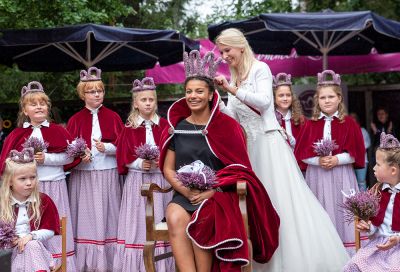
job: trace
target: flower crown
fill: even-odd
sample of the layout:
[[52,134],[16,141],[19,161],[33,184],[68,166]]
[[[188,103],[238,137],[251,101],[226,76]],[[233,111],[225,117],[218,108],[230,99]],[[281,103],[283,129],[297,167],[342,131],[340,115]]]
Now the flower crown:
[[[214,53],[210,51],[206,53],[202,60],[198,50],[192,50],[189,54],[186,52],[183,53],[183,57],[185,72],[186,77],[199,76],[206,77],[212,79],[214,78],[218,67],[222,60],[221,58],[215,59]],[[208,65],[208,70],[207,68]]]
[[81,70],[80,75],[80,81],[84,82],[93,81],[100,81],[101,79],[101,69],[99,69],[93,66],[94,67],[90,67],[87,71],[85,70]]
[[277,75],[273,77],[273,87],[275,87],[275,88],[282,85],[286,85],[290,86],[292,85],[291,78],[291,74],[282,73],[278,73]]
[[[340,86],[341,82],[341,80],[340,75],[331,70],[325,70],[321,73],[318,73],[318,81],[317,85],[336,85]],[[327,75],[331,75],[332,76],[332,80],[327,80]]]
[[27,148],[23,148],[21,152],[20,152],[16,150],[11,150],[9,156],[9,158],[13,161],[17,163],[28,163],[33,162],[34,158],[34,149],[31,147]]
[[29,82],[27,86],[22,87],[21,92],[21,97],[24,97],[27,93],[34,92],[43,92],[44,94],[44,91],[41,83],[37,81],[31,81],[33,82]]
[[385,149],[387,149],[400,148],[400,142],[394,136],[390,134],[386,134],[385,132],[382,132],[380,136],[380,148]]
[[131,90],[131,92],[136,92],[150,90],[155,90],[156,88],[154,81],[152,77],[144,77],[141,82],[139,79],[135,79],[133,83],[133,87]]

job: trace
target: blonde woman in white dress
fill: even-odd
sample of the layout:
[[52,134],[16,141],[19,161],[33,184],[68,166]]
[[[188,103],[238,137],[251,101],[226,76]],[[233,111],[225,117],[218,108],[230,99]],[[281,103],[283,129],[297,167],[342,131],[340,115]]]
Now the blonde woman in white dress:
[[254,271],[285,272],[301,271],[308,272],[333,272],[340,271],[349,258],[337,233],[328,215],[308,187],[298,166],[292,151],[286,140],[285,135],[275,116],[274,109],[274,100],[272,88],[272,75],[268,65],[256,59],[243,33],[236,29],[228,29],[221,32],[216,39],[216,43],[223,59],[228,63],[231,74],[230,84],[222,74],[214,79],[222,90],[228,92],[228,104],[220,103],[221,111],[231,116],[240,122],[247,134],[248,150],[254,171],[263,183],[268,192],[281,220],[279,247],[270,261],[266,264],[254,263]]

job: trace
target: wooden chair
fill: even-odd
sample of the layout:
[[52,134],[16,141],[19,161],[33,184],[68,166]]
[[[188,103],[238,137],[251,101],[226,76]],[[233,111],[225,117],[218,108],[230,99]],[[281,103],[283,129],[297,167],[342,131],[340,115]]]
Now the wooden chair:
[[60,220],[60,231],[62,238],[62,253],[61,264],[57,266],[53,269],[50,271],[55,272],[66,272],[67,270],[67,252],[66,243],[67,229],[66,227],[67,223],[67,219],[66,217],[62,217]]
[[[169,241],[168,230],[167,224],[164,222],[156,224],[154,217],[154,201],[153,192],[166,193],[171,191],[172,187],[165,189],[160,188],[157,184],[151,183],[153,184],[143,184],[141,190],[141,195],[147,197],[146,206],[146,241],[144,247],[144,263],[147,272],[155,272],[155,264],[156,262],[173,256],[172,252],[169,252],[155,256],[155,247],[157,241]],[[249,250],[249,258],[250,262],[249,265],[241,267],[243,272],[252,272],[252,246],[249,233],[248,222],[246,199],[247,190],[245,181],[237,181],[237,191],[239,198],[239,205],[248,240]]]

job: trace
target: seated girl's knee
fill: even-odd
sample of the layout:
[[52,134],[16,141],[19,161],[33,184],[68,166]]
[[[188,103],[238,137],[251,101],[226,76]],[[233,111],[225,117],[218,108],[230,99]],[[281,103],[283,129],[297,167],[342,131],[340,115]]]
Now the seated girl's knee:
[[169,229],[172,228],[176,229],[177,228],[186,228],[186,227],[189,222],[191,217],[189,213],[181,207],[179,206],[177,207],[169,205],[166,212],[166,218]]

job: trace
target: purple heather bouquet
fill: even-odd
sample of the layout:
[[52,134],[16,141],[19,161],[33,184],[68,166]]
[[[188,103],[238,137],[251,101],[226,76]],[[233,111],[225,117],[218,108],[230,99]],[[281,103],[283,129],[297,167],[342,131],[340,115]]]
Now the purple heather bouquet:
[[13,242],[17,237],[13,223],[8,223],[1,221],[0,222],[0,249],[9,249],[13,247]]
[[318,141],[313,145],[314,151],[317,155],[322,157],[331,155],[333,150],[337,149],[338,147],[338,146],[335,142],[335,140],[327,139],[329,138],[325,138]]
[[372,217],[376,216],[379,210],[379,197],[375,195],[368,191],[355,192],[352,188],[349,195],[345,194],[342,190],[342,193],[346,198],[345,202],[341,205],[344,210],[345,216],[345,220],[350,223],[350,222],[354,221],[354,217],[356,216],[362,220],[367,221]]
[[275,110],[275,115],[278,122],[282,127],[283,120],[283,116],[279,111]]
[[70,143],[68,141],[68,145],[66,150],[67,156],[68,158],[72,158],[84,156],[86,151],[87,147],[86,141],[82,138],[77,138]]
[[146,160],[155,160],[159,157],[160,153],[160,152],[157,146],[151,145],[146,143],[136,147],[135,152],[137,157]]
[[217,183],[217,179],[214,171],[209,167],[199,160],[198,160],[188,165],[186,165],[177,170],[176,177],[180,182],[182,182],[185,187],[202,190],[206,190],[211,188]]
[[49,144],[50,143],[45,142],[41,139],[36,137],[31,137],[27,139],[23,145],[22,143],[23,148],[33,148],[34,150],[34,154],[37,154],[38,152],[42,152],[48,148]]

